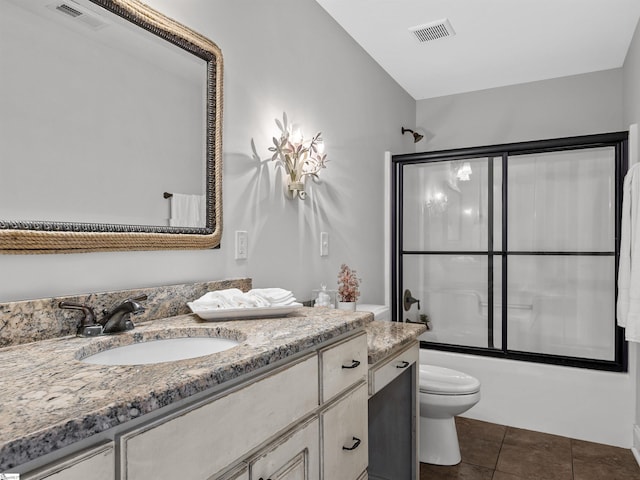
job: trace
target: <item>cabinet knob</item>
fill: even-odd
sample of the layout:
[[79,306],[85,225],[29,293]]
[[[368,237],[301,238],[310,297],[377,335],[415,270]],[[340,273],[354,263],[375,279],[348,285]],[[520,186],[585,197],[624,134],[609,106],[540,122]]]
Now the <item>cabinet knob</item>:
[[353,443],[351,447],[349,447],[343,446],[342,449],[345,450],[350,451],[354,450],[361,444],[361,440],[354,436],[355,437],[352,437],[354,443]]
[[397,368],[403,369],[406,368],[411,364],[407,361],[404,361],[404,360],[399,363],[401,364],[396,365],[396,369]]
[[356,360],[352,360],[352,361],[351,365],[345,366],[346,365],[342,365],[342,368],[345,369],[353,369],[359,366],[360,365],[360,361]]

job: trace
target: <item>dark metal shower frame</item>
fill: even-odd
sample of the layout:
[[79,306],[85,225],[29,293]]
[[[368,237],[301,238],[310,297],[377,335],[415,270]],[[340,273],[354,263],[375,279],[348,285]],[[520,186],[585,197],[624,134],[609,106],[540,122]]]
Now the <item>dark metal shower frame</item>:
[[[614,361],[509,350],[507,343],[507,310],[505,306],[507,299],[507,260],[509,256],[526,255],[549,256],[615,256],[615,279],[618,275],[620,244],[622,193],[623,179],[628,167],[628,132],[609,133],[478,147],[397,155],[392,156],[391,200],[392,204],[392,230],[391,247],[392,251],[391,308],[393,319],[397,321],[402,319],[402,305],[400,300],[403,290],[403,256],[408,255],[469,255],[488,256],[488,323],[487,327],[488,347],[475,347],[425,342],[421,342],[421,348],[426,348],[540,363],[552,364],[608,371],[626,372],[628,354],[623,329],[615,325],[615,344]],[[615,154],[615,252],[600,252],[524,251],[512,252],[508,251],[508,160],[510,155],[538,154],[572,150],[599,148],[614,147]],[[403,249],[403,166],[458,160],[474,159],[479,157],[488,158],[488,239],[486,251],[412,251]],[[493,346],[493,293],[494,256],[501,256],[502,292],[502,341],[499,349]],[[502,241],[500,250],[494,250],[493,226],[494,212],[493,178],[494,163],[501,160],[502,174]],[[615,310],[611,316],[615,323]],[[614,288],[617,299],[617,283]]]

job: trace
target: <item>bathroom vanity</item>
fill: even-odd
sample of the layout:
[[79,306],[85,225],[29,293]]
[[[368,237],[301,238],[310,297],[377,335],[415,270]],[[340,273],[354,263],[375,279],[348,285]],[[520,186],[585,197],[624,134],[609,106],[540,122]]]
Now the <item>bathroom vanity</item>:
[[[23,479],[71,480],[92,478],[101,480],[162,478],[229,479],[331,479],[358,480],[367,477],[369,442],[375,445],[378,439],[369,435],[368,402],[404,372],[411,372],[417,358],[416,337],[422,332],[420,326],[374,322],[370,313],[303,308],[283,318],[205,323],[193,315],[180,315],[138,323],[134,331],[100,338],[61,337],[0,349],[3,374],[0,384],[4,397],[0,410],[0,472],[20,472]],[[99,349],[128,342],[185,335],[236,338],[240,345],[221,353],[175,362],[146,365],[102,366],[80,362],[82,357]]]

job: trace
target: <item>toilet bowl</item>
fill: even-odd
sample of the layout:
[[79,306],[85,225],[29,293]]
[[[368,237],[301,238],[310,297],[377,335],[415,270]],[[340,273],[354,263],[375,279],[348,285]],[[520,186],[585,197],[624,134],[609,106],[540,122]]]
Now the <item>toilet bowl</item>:
[[419,454],[420,462],[441,465],[454,465],[460,462],[461,458],[454,416],[464,413],[476,404],[480,399],[480,382],[476,378],[458,371],[442,367],[420,364],[419,390],[420,412],[420,450]]

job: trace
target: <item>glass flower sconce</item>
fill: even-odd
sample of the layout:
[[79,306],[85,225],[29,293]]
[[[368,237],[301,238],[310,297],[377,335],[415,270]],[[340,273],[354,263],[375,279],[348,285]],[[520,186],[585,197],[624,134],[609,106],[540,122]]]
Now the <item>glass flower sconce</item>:
[[437,191],[432,194],[427,196],[425,203],[426,210],[430,216],[436,216],[440,215],[446,211],[448,203],[448,198],[446,194],[441,191]]
[[297,197],[304,200],[306,198],[305,183],[307,177],[317,178],[321,169],[326,167],[327,160],[324,151],[324,143],[319,132],[309,140],[305,140],[301,131],[297,126],[288,124],[286,113],[284,113],[282,122],[276,118],[276,124],[280,130],[280,138],[273,137],[273,146],[268,149],[273,153],[271,160],[279,163],[284,169],[286,176],[286,195],[292,199]]

